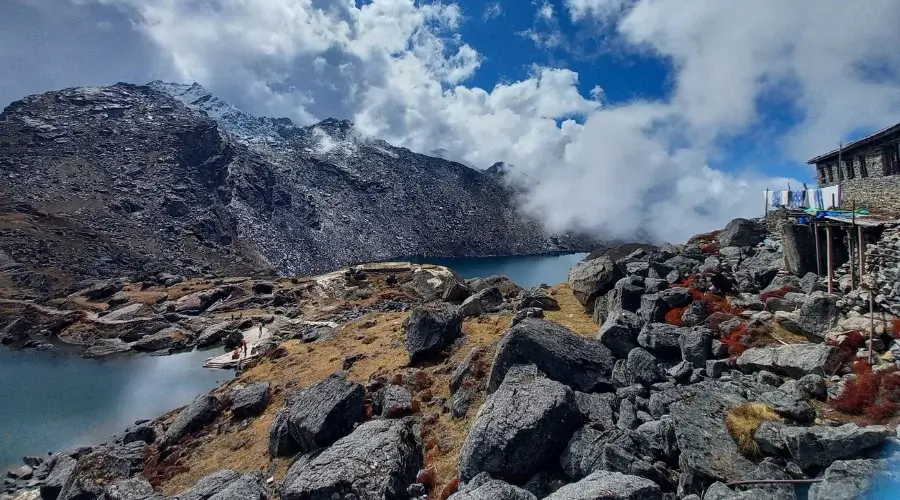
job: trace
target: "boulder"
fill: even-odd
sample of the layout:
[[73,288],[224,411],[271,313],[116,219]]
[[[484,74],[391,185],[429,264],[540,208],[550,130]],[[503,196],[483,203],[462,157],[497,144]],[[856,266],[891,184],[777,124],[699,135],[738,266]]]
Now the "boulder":
[[663,359],[672,360],[672,361],[681,359],[681,350],[680,337],[691,330],[687,328],[681,328],[663,323],[648,323],[643,327],[638,336],[638,344]]
[[680,287],[671,287],[673,288],[668,288],[657,293],[658,297],[664,301],[670,308],[681,307],[686,306],[693,301],[688,288]]
[[620,358],[625,358],[632,349],[638,347],[637,336],[630,325],[625,324],[621,315],[613,315],[608,318],[598,331],[596,338],[598,340],[612,352],[615,357]]
[[125,352],[131,350],[130,345],[122,340],[117,338],[112,338],[110,339],[98,339],[82,353],[82,357],[87,358],[97,358]]
[[214,304],[229,297],[233,293],[237,291],[237,287],[230,285],[224,285],[215,287],[211,289],[195,292],[178,298],[174,303],[174,312],[182,314],[198,315],[209,308]]
[[342,438],[320,454],[309,460],[297,460],[285,477],[280,498],[284,500],[301,500],[343,498],[374,499],[407,499],[407,487],[416,481],[416,476],[423,464],[422,450],[416,438],[413,418],[408,418],[374,420],[360,424],[352,433]]
[[885,438],[893,434],[890,428],[881,425],[876,426],[860,427],[853,423],[833,427],[786,427],[781,429],[780,435],[794,461],[801,467],[805,469],[814,466],[825,467],[837,460],[853,457],[865,450],[881,444]]
[[801,279],[799,285],[804,294],[811,294],[816,291],[826,291],[828,287],[821,285],[819,276],[814,272],[807,272]]
[[682,324],[687,327],[697,326],[703,324],[709,315],[709,310],[706,303],[699,301],[693,301],[691,305],[684,310],[681,317]]
[[449,268],[428,266],[416,269],[411,280],[402,286],[410,289],[426,302],[442,299],[450,301],[463,301],[469,294],[469,290],[464,281],[458,274]]
[[133,303],[109,312],[103,316],[103,321],[125,321],[133,319],[139,316],[145,308],[144,304],[140,303]]
[[103,500],[165,500],[165,497],[153,490],[152,486],[146,479],[135,477],[133,478],[116,481],[105,488],[104,493]]
[[616,282],[615,286],[606,294],[608,315],[613,315],[624,310],[637,313],[641,306],[641,298],[645,291],[644,283],[643,279],[637,276],[626,276]]
[[668,312],[669,308],[668,304],[657,294],[648,294],[641,296],[641,303],[639,313],[638,313],[641,319],[644,323],[661,322],[665,320],[665,314]]
[[350,433],[356,424],[363,421],[365,416],[364,406],[365,390],[363,386],[355,382],[348,381],[344,373],[336,373],[327,378],[291,395],[286,406],[286,416],[277,417],[270,431],[270,449],[285,449],[283,427],[287,429],[290,439],[287,448],[295,452],[309,452],[330,446],[334,442]]
[[172,326],[150,335],[148,335],[133,343],[132,348],[139,351],[153,352],[165,349],[182,349],[188,347],[192,344],[193,340],[192,336],[179,326]]
[[411,363],[416,363],[426,359],[434,358],[445,348],[454,342],[462,333],[462,317],[455,308],[447,304],[441,304],[428,307],[421,307],[414,310],[404,323],[404,327],[406,334],[406,347],[410,356]]
[[727,412],[735,407],[748,401],[727,388],[725,384],[714,381],[705,381],[673,392],[678,399],[668,406],[673,420],[678,446],[681,451],[679,462],[682,472],[711,480],[729,482],[738,480],[755,469],[755,465],[740,453],[737,446],[723,424]]
[[823,401],[827,399],[827,388],[825,379],[821,376],[816,374],[810,374],[804,376],[797,381],[797,388],[807,397]]
[[473,317],[478,316],[484,313],[495,313],[499,311],[504,302],[504,298],[498,288],[494,287],[490,287],[474,294],[465,299],[460,307],[460,313],[465,317]]
[[298,446],[290,435],[288,426],[288,422],[290,415],[290,407],[284,407],[277,412],[269,431],[269,436],[268,451],[271,458],[291,456],[295,454]]
[[42,499],[54,500],[58,498],[63,487],[67,483],[74,472],[77,461],[76,459],[65,454],[57,454],[52,457],[49,467],[50,471],[46,479],[40,487],[40,494]]
[[683,361],[689,362],[697,366],[704,366],[707,360],[711,358],[711,351],[712,333],[708,328],[696,327],[678,337]]
[[79,293],[90,300],[100,300],[107,299],[123,289],[125,285],[119,280],[109,280],[105,281],[100,281],[93,284],[89,287]]
[[270,495],[265,486],[264,479],[261,473],[251,473],[243,474],[230,470],[221,470],[204,477],[193,487],[175,496],[172,500],[239,500],[243,499],[252,500],[268,500]]
[[646,422],[637,427],[632,435],[639,448],[642,455],[651,457],[656,460],[660,460],[670,464],[676,465],[676,461],[679,453],[679,449],[676,436],[674,424],[672,418],[663,418],[663,419]]
[[488,392],[493,392],[499,387],[511,366],[522,364],[533,364],[549,378],[582,392],[598,392],[598,388],[608,387],[610,375],[616,359],[608,348],[598,341],[584,338],[555,323],[538,319],[526,319],[505,332],[497,348],[488,383]]
[[529,307],[516,311],[512,320],[510,326],[514,326],[526,318],[535,318],[540,319],[544,317],[543,309],[535,307]]
[[120,290],[107,300],[107,304],[111,307],[115,307],[124,304],[128,303],[130,301],[130,297]]
[[230,321],[226,321],[212,325],[202,330],[197,339],[196,343],[198,347],[207,347],[220,342],[234,330],[234,323]]
[[815,411],[809,403],[797,393],[778,390],[763,393],[756,400],[771,407],[780,415],[800,423],[809,423],[813,421],[816,415]]
[[822,344],[794,344],[775,347],[762,347],[749,349],[739,356],[737,360],[737,365],[743,372],[752,372],[764,370],[781,375],[797,378],[810,374],[825,375],[834,373],[840,362],[840,353],[836,348]]
[[725,228],[719,232],[716,238],[720,247],[753,247],[762,242],[765,238],[767,233],[765,227],[761,224],[755,221],[741,218],[736,218],[727,224]]
[[103,450],[98,450],[81,457],[77,461],[71,474],[63,486],[58,496],[58,500],[75,500],[100,498],[106,485],[120,479],[127,479],[132,473],[130,462],[123,458],[112,455]]
[[263,381],[252,383],[244,387],[234,389],[231,393],[231,407],[232,415],[237,418],[246,418],[255,416],[261,414],[265,409],[268,404],[270,396],[270,386],[269,382]]
[[4,327],[0,332],[0,344],[6,344],[28,340],[29,336],[29,332],[32,328],[32,325],[26,318],[20,317],[15,319]]
[[809,490],[809,500],[854,500],[862,498],[886,498],[900,488],[900,478],[897,474],[897,463],[887,460],[882,460],[862,459],[864,460],[839,460],[829,465],[821,477],[824,481],[812,485]]
[[535,473],[548,467],[555,462],[573,432],[580,426],[581,420],[572,390],[557,382],[543,377],[534,366],[518,366],[507,374],[502,383],[481,408],[461,449],[459,463],[459,476],[462,481],[469,481],[481,472],[487,472],[493,476],[514,482],[523,481]]
[[840,310],[837,306],[838,297],[834,295],[829,295],[823,292],[815,292],[809,295],[800,307],[799,313],[798,324],[800,328],[805,334],[815,336],[820,338],[824,338],[827,332],[836,326],[840,319]]
[[519,311],[529,308],[537,308],[543,310],[555,311],[561,309],[557,300],[550,296],[546,288],[540,287],[537,287],[522,291],[519,295],[519,300],[516,309]]
[[156,439],[156,430],[150,421],[128,427],[123,434],[122,444],[127,444],[140,441],[151,445]]
[[[684,254],[679,254],[663,262],[664,265],[673,270],[673,272],[677,273],[676,276],[684,277],[694,274],[699,266],[699,261]],[[667,274],[667,280],[672,282]]]
[[575,400],[576,406],[584,421],[607,430],[615,428],[615,414],[613,410],[616,402],[616,398],[615,394],[608,393],[600,394],[589,394],[575,391]]
[[780,228],[782,237],[782,246],[784,257],[784,264],[787,271],[796,276],[802,276],[817,270],[816,255],[816,244],[812,227],[808,225],[799,225],[791,223],[783,223]]
[[609,500],[662,500],[662,492],[659,486],[647,479],[631,475],[627,475],[616,472],[602,471],[597,471],[578,482],[564,486],[546,498],[546,500],[596,500],[600,499]]
[[457,493],[450,496],[448,500],[538,500],[533,493],[511,485],[505,482],[491,478],[487,473],[481,473],[466,484],[462,485]]
[[268,281],[257,281],[252,284],[252,291],[257,294],[264,295],[270,295],[274,293],[275,287],[275,283]]
[[183,409],[168,427],[162,439],[161,446],[165,447],[174,444],[183,437],[189,434],[197,431],[213,421],[221,412],[222,406],[219,400],[214,396],[208,394],[204,394],[195,398],[188,406]]
[[579,262],[569,270],[568,282],[577,300],[586,307],[593,304],[596,297],[606,294],[614,287],[617,281],[623,277],[623,270],[608,256],[604,255],[595,259]]
[[641,348],[635,348],[628,354],[626,364],[626,369],[633,381],[646,385],[650,385],[654,383],[665,379],[665,374],[663,369],[658,366],[657,359],[649,352]]
[[387,418],[397,418],[411,414],[413,410],[412,405],[412,396],[409,390],[404,387],[397,385],[390,384],[378,390],[373,400],[374,410],[381,416]]
[[477,347],[472,349],[459,365],[455,368],[450,380],[450,387],[451,393],[457,392],[467,380],[475,381],[484,377],[486,368],[485,358],[487,352],[485,348],[481,347]]
[[523,289],[506,276],[500,275],[495,275],[484,278],[475,278],[466,280],[466,284],[473,294],[488,288],[493,287],[498,288],[504,297],[512,297],[517,295]]

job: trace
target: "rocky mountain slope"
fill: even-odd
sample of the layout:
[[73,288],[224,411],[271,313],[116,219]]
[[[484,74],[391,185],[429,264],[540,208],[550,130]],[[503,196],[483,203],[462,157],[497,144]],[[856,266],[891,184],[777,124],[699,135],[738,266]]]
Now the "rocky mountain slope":
[[496,177],[453,162],[421,155],[357,133],[348,121],[327,120],[310,127],[298,127],[287,119],[255,118],[212,96],[198,85],[182,86],[155,82],[147,87],[121,83],[101,88],[74,88],[28,97],[9,105],[0,115],[0,261],[5,269],[2,286],[23,285],[41,290],[87,277],[118,277],[163,270],[178,274],[246,275],[252,273],[310,274],[353,262],[384,260],[409,255],[458,256],[509,255],[584,249],[591,245],[582,239],[547,234],[538,222],[518,212],[514,193]]
[[[144,288],[174,309],[162,318],[199,326],[199,319],[224,321],[242,308],[280,331],[261,356],[231,381],[170,414],[136,424],[101,446],[56,452],[48,460],[29,456],[9,488],[17,500],[101,498],[120,499],[284,499],[593,500],[801,499],[822,500],[892,497],[898,486],[900,393],[900,320],[889,312],[894,302],[883,300],[871,319],[856,309],[860,289],[824,293],[822,280],[814,274],[792,275],[785,265],[796,241],[740,218],[720,232],[697,236],[684,246],[641,247],[624,256],[603,252],[572,267],[567,284],[524,290],[500,277],[462,281],[446,269],[429,267],[334,273],[323,279],[244,283],[194,282]],[[892,227],[868,249],[878,265],[871,272],[879,289],[897,272],[898,230]],[[335,323],[320,335],[308,335],[280,315],[291,317],[288,310]],[[228,285],[243,290],[215,306],[184,292]],[[149,300],[137,287],[119,289],[131,301]],[[87,298],[96,306],[113,289],[100,286]],[[872,342],[860,329],[875,322]]]

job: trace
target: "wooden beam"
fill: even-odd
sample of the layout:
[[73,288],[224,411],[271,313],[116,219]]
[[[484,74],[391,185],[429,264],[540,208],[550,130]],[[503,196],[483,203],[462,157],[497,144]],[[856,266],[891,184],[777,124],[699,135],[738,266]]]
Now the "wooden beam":
[[856,219],[855,215],[856,207],[855,199],[852,203],[851,212],[851,230],[847,232],[847,236],[849,252],[849,269],[851,280],[851,288],[855,290],[856,286],[855,271],[853,263],[854,263],[854,236],[856,225]]
[[865,246],[862,226],[857,226],[858,237],[859,259],[859,270],[860,282],[862,282],[864,275],[866,271],[865,250]]
[[828,281],[827,288],[829,294],[834,294],[834,277],[833,260],[832,237],[832,230],[831,226],[826,226],[826,248],[827,270]]
[[814,219],[813,223],[815,243],[816,261],[817,267],[817,275],[822,276],[822,271],[821,258],[820,245],[819,222]]

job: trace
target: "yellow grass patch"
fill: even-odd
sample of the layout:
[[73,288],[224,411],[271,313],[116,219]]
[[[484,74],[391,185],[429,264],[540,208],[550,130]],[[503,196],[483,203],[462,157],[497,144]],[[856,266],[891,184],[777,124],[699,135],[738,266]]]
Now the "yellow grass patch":
[[726,414],[725,421],[727,430],[736,443],[742,454],[749,456],[757,456],[760,450],[754,439],[755,434],[761,424],[765,421],[782,420],[779,416],[770,406],[760,403],[746,403],[733,408]]
[[580,335],[585,337],[594,338],[599,328],[597,324],[593,321],[592,316],[585,311],[584,307],[575,297],[567,283],[563,283],[552,287],[549,292],[552,297],[557,300],[560,306],[560,311],[544,311],[545,318],[565,326]]

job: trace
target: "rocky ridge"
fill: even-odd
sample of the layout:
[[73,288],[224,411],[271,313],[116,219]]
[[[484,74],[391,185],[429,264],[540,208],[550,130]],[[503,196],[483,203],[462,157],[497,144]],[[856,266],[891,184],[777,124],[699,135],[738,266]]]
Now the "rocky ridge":
[[141,277],[161,272],[187,276],[268,274],[307,275],[331,270],[350,263],[379,261],[411,255],[452,256],[510,255],[579,250],[593,244],[584,238],[548,234],[537,221],[518,212],[515,193],[494,176],[445,160],[419,154],[358,133],[349,122],[330,119],[309,127],[296,126],[287,119],[254,118],[212,96],[198,85],[182,86],[155,82],[147,86],[120,84],[98,88],[73,88],[27,97],[4,108],[0,121],[0,287],[27,289],[38,296],[69,287],[86,278]]
[[[684,245],[638,249],[623,257],[600,253],[574,267],[566,285],[501,293],[502,278],[462,281],[437,268],[426,280],[403,276],[404,290],[419,290],[409,312],[378,313],[373,310],[308,343],[296,338],[275,346],[235,380],[177,412],[134,426],[104,446],[61,452],[34,471],[31,486],[43,488],[47,498],[281,498],[596,499],[803,499],[791,484],[734,484],[750,480],[813,480],[809,499],[857,498],[869,492],[896,489],[900,442],[893,425],[899,402],[900,373],[890,348],[896,318],[884,310],[875,343],[847,328],[860,320],[837,305],[847,294],[827,295],[817,275],[791,276],[784,264],[790,242],[753,221],[736,220],[721,232],[699,235]],[[871,347],[876,353],[874,367],[864,362]],[[328,419],[336,407],[347,419]],[[358,273],[347,272],[342,279],[358,280]]]

